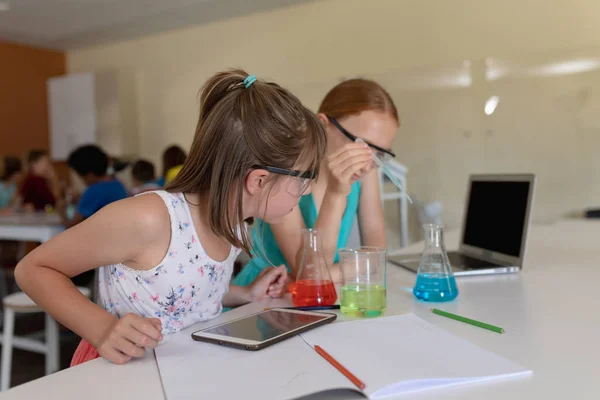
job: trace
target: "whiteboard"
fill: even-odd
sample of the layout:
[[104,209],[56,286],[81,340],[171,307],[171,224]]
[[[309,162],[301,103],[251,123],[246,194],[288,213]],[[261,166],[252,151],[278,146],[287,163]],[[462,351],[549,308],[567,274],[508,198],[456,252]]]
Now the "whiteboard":
[[53,160],[60,161],[66,160],[71,151],[80,145],[94,143],[96,142],[96,121],[95,86],[94,74],[89,73],[77,73],[49,79],[47,83],[49,111],[50,143],[50,153]]

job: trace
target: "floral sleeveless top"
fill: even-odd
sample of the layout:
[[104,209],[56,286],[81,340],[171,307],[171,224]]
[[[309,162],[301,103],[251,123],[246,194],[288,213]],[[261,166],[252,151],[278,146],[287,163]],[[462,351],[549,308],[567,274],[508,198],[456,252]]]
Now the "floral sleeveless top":
[[195,323],[212,319],[222,312],[222,299],[228,290],[234,262],[241,250],[232,246],[229,256],[222,262],[215,261],[208,256],[199,242],[187,202],[181,193],[170,193],[163,191],[143,193],[142,196],[152,193],[162,198],[169,212],[171,223],[171,241],[166,255],[158,265],[148,271],[138,271],[121,264],[104,266],[99,269],[99,296],[101,304],[105,310],[119,317],[131,312],[149,318],[156,317],[162,321],[162,334],[174,333]]

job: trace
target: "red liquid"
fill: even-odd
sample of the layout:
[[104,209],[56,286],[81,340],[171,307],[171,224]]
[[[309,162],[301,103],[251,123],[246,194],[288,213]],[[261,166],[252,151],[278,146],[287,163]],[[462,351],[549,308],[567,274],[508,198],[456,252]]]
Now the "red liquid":
[[335,288],[335,286],[332,281],[299,280],[295,282],[292,292],[292,299],[295,306],[309,306],[332,305],[337,301],[337,294]]

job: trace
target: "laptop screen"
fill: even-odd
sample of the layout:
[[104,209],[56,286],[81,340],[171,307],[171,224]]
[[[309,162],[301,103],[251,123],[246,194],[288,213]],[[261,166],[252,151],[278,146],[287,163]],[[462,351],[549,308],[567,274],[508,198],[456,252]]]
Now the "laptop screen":
[[471,186],[465,226],[463,234],[463,244],[516,257],[521,257],[521,247],[526,220],[530,182],[506,181],[472,181]]

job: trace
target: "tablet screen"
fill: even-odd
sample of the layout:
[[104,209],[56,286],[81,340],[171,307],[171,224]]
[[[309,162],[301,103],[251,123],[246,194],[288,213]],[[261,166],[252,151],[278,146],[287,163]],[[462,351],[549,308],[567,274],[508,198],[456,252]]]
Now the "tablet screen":
[[264,312],[241,319],[222,325],[204,330],[202,332],[262,342],[270,339],[285,333],[322,320],[329,317],[326,315],[320,316],[274,310],[269,310]]

